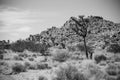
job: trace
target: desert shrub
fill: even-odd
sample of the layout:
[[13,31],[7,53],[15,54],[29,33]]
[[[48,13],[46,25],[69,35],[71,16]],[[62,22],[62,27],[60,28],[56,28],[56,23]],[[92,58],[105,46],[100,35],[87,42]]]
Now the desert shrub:
[[0,66],[2,65],[6,65],[8,64],[4,62],[0,62]]
[[33,70],[37,70],[37,64],[30,64],[29,69]]
[[14,60],[23,60],[22,57],[16,56],[14,56]]
[[116,57],[115,60],[115,62],[120,62],[120,57]]
[[99,64],[99,62],[107,60],[107,57],[104,55],[96,55],[94,58],[97,64],[98,62]]
[[37,70],[37,64],[35,63],[25,62],[24,64],[26,69]]
[[16,80],[13,76],[9,75],[0,75],[0,80]]
[[10,49],[16,52],[23,52],[25,49],[25,42],[21,40],[19,40],[14,43],[12,43]]
[[31,56],[37,58],[37,54],[34,54]]
[[98,71],[98,66],[97,66],[94,64],[89,64],[86,66],[87,68],[90,72],[90,74],[94,74],[94,75],[100,71],[99,69]]
[[73,60],[83,60],[84,58],[82,56],[78,55],[72,55],[71,58]]
[[67,60],[70,56],[69,52],[65,50],[61,50],[59,48],[53,56],[53,60],[60,61],[58,62],[63,62]]
[[26,67],[23,65],[19,63],[15,63],[12,67],[13,73],[14,73],[17,74],[15,73],[25,72],[26,71]]
[[118,68],[117,71],[120,76],[120,64],[116,67]]
[[2,49],[0,49],[0,54],[2,54],[6,53],[6,51]]
[[106,68],[106,72],[110,75],[114,75],[113,76],[118,74],[117,70],[118,70],[116,65],[115,64],[111,64]]
[[39,80],[49,80],[47,78],[43,76],[39,76],[38,79]]
[[12,70],[8,64],[9,63],[4,62],[0,62],[0,74],[2,74],[7,75],[12,73]]
[[111,44],[107,49],[108,52],[119,53],[120,53],[120,45],[118,44]]
[[3,57],[3,56],[4,55],[0,54],[0,58],[2,61]]
[[[105,74],[101,71],[99,65],[98,67],[95,63],[91,62],[87,62],[86,60],[80,65],[82,65],[82,69],[81,69],[84,74],[87,78],[91,78],[93,75],[96,79],[94,80],[99,80],[101,77],[101,79],[105,77],[104,76]],[[85,64],[85,62],[86,62],[86,63]]]
[[[113,76],[108,76],[105,80],[118,80],[114,77]],[[118,79],[119,80],[119,79]]]
[[48,64],[44,63],[38,63],[37,65],[37,69],[48,69],[49,68]]
[[[67,47],[69,51],[73,51],[72,52],[77,50],[85,52],[85,49],[84,44],[80,43],[81,44],[72,45],[68,45]],[[87,49],[89,53],[92,52],[93,52],[93,47],[88,45],[87,44]]]
[[0,74],[8,75],[12,73],[12,68],[11,70],[10,66],[7,66],[3,65],[1,66],[0,67]]
[[[81,51],[85,52],[85,46],[82,44],[77,44],[76,47]],[[87,50],[89,53],[93,53],[93,47],[87,45]]]
[[73,52],[76,51],[76,47],[71,45],[69,45],[68,47],[67,45],[68,50]]
[[33,57],[29,57],[28,60],[30,61],[34,61],[34,58]]
[[57,78],[56,76],[53,80],[89,80],[81,73],[80,73],[76,67],[69,65],[68,66],[63,68],[64,67],[60,67],[60,70],[55,74],[57,74]]
[[120,80],[120,75],[118,75],[116,80]]
[[24,53],[19,54],[19,57],[24,57],[24,58],[28,57],[28,55]]
[[30,69],[28,68],[32,65],[28,62],[25,62],[24,64],[27,69]]
[[[105,80],[107,76],[107,74],[101,70],[99,66],[92,62],[91,63],[92,59],[90,62],[87,62],[85,59],[84,63],[80,64],[85,67],[82,68],[84,75],[88,78],[90,78],[94,76],[94,80]],[[85,62],[86,62],[86,63],[85,64]],[[91,80],[92,80],[92,79],[91,78]]]
[[120,55],[115,54],[113,57],[115,61],[116,62],[120,62]]
[[104,80],[108,79],[109,80],[108,77],[108,75],[102,71],[100,69],[95,75],[95,80]]
[[35,42],[22,40],[19,40],[11,44],[10,49],[16,52],[23,52],[24,50],[28,50],[34,52],[39,52],[43,54],[44,54],[44,53],[47,49],[47,48],[50,46],[44,43],[42,43],[36,44]]

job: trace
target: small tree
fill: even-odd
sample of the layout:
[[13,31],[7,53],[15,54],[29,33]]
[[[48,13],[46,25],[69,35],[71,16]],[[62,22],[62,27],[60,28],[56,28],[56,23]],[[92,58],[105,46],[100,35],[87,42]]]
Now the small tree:
[[87,32],[89,24],[89,19],[88,18],[84,18],[84,16],[79,16],[79,19],[75,18],[76,17],[71,17],[71,18],[76,24],[75,23],[73,28],[72,26],[72,29],[75,33],[83,38],[84,44],[86,55],[87,59],[88,57],[88,52],[86,44],[86,38],[88,31]]

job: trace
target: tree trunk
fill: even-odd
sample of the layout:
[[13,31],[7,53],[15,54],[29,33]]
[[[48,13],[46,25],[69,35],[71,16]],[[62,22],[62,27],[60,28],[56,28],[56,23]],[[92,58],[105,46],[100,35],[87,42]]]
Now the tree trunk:
[[84,36],[83,38],[84,40],[84,44],[86,56],[87,60],[88,58],[88,53],[86,44],[86,40]]

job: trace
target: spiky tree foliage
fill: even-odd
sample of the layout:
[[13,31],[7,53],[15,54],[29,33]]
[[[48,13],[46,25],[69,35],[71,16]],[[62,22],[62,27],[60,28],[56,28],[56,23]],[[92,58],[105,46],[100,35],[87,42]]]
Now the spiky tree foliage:
[[89,24],[89,19],[88,18],[84,18],[84,16],[79,16],[79,19],[75,18],[76,17],[71,17],[71,18],[76,24],[75,23],[73,27],[71,27],[72,29],[75,33],[83,38],[84,44],[86,55],[87,59],[88,57],[88,52],[86,44],[86,38],[88,31],[87,32]]

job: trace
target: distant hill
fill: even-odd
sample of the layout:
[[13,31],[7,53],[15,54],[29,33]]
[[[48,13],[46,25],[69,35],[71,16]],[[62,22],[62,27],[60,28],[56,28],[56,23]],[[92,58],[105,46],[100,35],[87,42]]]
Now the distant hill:
[[[88,45],[92,44],[94,46],[106,46],[112,43],[120,43],[120,25],[119,23],[115,23],[111,21],[103,19],[102,17],[96,16],[88,16],[90,17],[85,17],[90,19],[90,23],[91,25],[89,26],[87,40]],[[31,35],[25,40],[30,41],[32,41],[38,43],[42,43],[44,42],[49,44],[53,46],[56,45],[58,45],[62,43],[66,45],[69,43],[76,42],[81,42],[82,40],[82,38],[80,36],[76,35],[74,31],[71,30],[72,25],[70,24],[73,22],[70,18],[69,20],[65,22],[65,23],[61,28],[53,27],[41,32],[40,34],[32,35]]]

